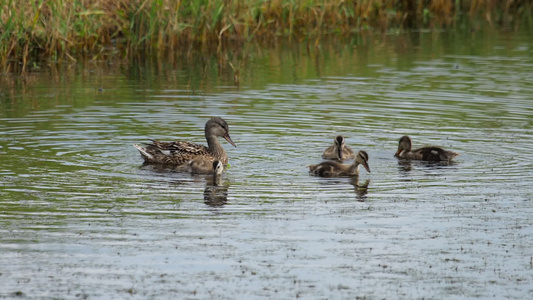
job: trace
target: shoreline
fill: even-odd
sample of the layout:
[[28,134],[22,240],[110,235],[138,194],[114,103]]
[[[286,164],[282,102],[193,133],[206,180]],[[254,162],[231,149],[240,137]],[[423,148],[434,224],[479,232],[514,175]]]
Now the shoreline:
[[262,2],[258,1],[246,1],[198,0],[185,3],[166,0],[158,1],[95,0],[87,1],[75,0],[66,5],[42,1],[38,3],[27,1],[21,2],[0,0],[0,19],[2,23],[0,38],[0,65],[2,73],[24,74],[31,71],[33,66],[43,61],[76,61],[84,56],[97,58],[114,53],[124,57],[140,55],[162,55],[170,52],[197,51],[211,53],[221,56],[225,49],[249,43],[267,43],[279,38],[295,39],[316,46],[329,37],[345,37],[356,34],[370,34],[400,31],[450,28],[501,27],[512,29],[530,25],[533,2],[508,5],[508,1],[487,1],[479,0],[459,1],[432,1],[428,3],[400,0],[392,2],[383,0],[362,1],[325,1],[294,1],[287,3],[280,0]]

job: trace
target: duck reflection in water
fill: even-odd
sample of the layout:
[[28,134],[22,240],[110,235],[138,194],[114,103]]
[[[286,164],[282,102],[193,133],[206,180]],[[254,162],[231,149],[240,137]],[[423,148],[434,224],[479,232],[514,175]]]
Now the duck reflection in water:
[[353,186],[353,191],[355,191],[355,197],[358,202],[365,202],[367,198],[369,183],[370,185],[370,180],[368,179],[360,182],[358,176],[347,178],[324,178],[319,181],[319,184],[326,186],[327,188],[331,188],[335,190],[340,190],[338,185],[342,186],[342,191],[349,191],[349,187],[345,185],[348,184]]
[[402,159],[398,160],[398,167],[399,171],[403,173],[407,173],[412,170],[412,161],[410,160],[405,159]]
[[398,169],[402,174],[406,174],[413,170],[413,166],[415,167],[419,167],[433,169],[440,169],[449,167],[454,165],[457,163],[454,161],[425,161],[405,159],[399,159],[398,162]]
[[350,179],[350,184],[354,186],[354,188],[356,195],[356,200],[359,202],[365,202],[367,198],[368,188],[370,181],[371,180],[366,179],[363,183],[359,183],[359,179],[358,177],[354,177]]
[[212,164],[212,168],[213,172],[211,177],[206,178],[206,186],[204,190],[204,203],[210,206],[215,207],[220,207],[224,206],[227,202],[228,191],[229,185],[222,183],[222,173],[224,169],[224,165],[220,161],[216,160]]

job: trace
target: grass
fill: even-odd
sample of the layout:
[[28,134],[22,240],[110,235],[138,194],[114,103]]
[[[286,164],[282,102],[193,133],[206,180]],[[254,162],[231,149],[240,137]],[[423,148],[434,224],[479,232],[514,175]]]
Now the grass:
[[26,73],[37,62],[45,60],[60,61],[66,60],[75,61],[81,58],[98,58],[112,51],[127,55],[158,55],[184,49],[200,49],[221,54],[228,46],[241,45],[250,42],[267,42],[280,37],[312,41],[318,45],[324,36],[337,35],[349,35],[355,32],[428,27],[453,27],[462,18],[478,19],[490,25],[517,26],[530,25],[533,0],[512,1],[508,0],[334,0],[110,0],[0,0],[0,68],[3,73]]

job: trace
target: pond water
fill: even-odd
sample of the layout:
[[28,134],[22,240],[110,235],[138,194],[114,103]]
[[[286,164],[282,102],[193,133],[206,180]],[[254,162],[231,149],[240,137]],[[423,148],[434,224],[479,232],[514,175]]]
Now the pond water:
[[[318,47],[290,44],[231,54],[228,59],[239,71],[239,84],[235,84],[229,63],[207,57],[190,60],[92,63],[63,66],[59,73],[48,66],[25,79],[3,76],[0,94],[0,198],[0,297],[57,298],[304,299],[405,298],[496,298],[522,299],[533,297],[533,139],[533,41],[527,31],[512,32],[487,30],[461,32],[421,32],[375,36],[359,36],[350,40],[325,42]],[[191,141],[204,144],[203,127],[210,116],[222,116],[228,123],[236,149],[221,139],[230,159],[230,166],[218,186],[207,176],[194,176],[143,164],[140,155],[132,145],[153,139]],[[359,178],[326,179],[309,176],[306,165],[321,162],[321,152],[341,133],[353,149],[368,151],[371,174],[362,169]],[[400,136],[411,135],[415,146],[434,144],[461,153],[453,164],[435,164],[399,161],[393,157]]]

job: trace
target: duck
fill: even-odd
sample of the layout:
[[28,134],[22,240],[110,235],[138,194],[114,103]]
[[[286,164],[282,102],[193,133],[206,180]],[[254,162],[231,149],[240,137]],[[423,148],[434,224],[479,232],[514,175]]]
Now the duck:
[[369,167],[368,162],[369,157],[366,151],[360,150],[355,156],[355,158],[352,164],[343,164],[337,161],[325,161],[319,164],[313,165],[308,166],[310,174],[313,175],[323,177],[340,177],[359,176],[359,169],[361,165],[365,168],[367,172],[371,172]]
[[221,161],[216,160],[214,162],[213,160],[212,168],[213,172],[212,173],[214,178],[219,178],[224,170],[224,166]]
[[192,174],[212,174],[215,179],[220,176],[224,170],[224,164],[219,160],[214,160],[214,161],[198,159],[193,159],[186,163],[177,167],[176,170],[181,171],[188,172]]
[[205,127],[205,136],[208,146],[193,143],[185,141],[164,142],[151,139],[152,143],[141,146],[137,144],[132,144],[140,153],[143,158],[145,163],[154,164],[177,165],[182,165],[196,159],[203,160],[210,162],[217,160],[221,161],[223,165],[227,165],[228,161],[228,157],[224,149],[219,142],[218,137],[222,137],[236,148],[236,144],[232,140],[229,133],[229,127],[226,121],[219,117],[213,117],[206,122]]
[[353,150],[345,144],[345,139],[342,135],[338,135],[334,140],[334,144],[330,146],[323,152],[322,157],[324,159],[334,160],[338,160],[342,161],[346,159],[351,159],[355,157]]
[[403,159],[419,160],[428,161],[451,161],[454,157],[459,155],[459,153],[442,149],[443,148],[432,146],[428,146],[413,150],[412,150],[412,139],[408,136],[402,136],[399,141],[398,149],[394,156]]

